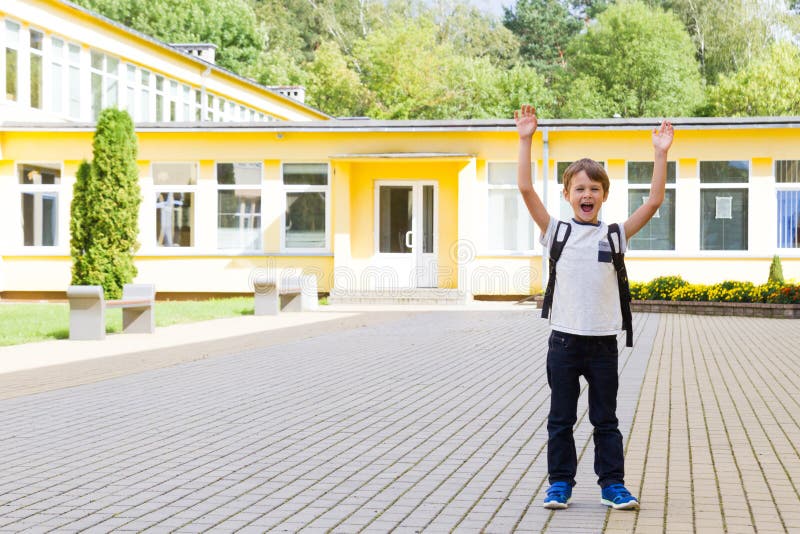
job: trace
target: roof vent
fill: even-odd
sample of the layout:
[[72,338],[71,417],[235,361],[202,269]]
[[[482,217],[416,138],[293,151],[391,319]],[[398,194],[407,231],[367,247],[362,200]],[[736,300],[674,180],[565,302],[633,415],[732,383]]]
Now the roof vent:
[[293,86],[268,86],[269,88],[278,93],[301,103],[305,103],[305,87],[303,86],[291,85]]
[[171,44],[171,46],[187,54],[198,58],[215,65],[215,54],[217,46],[211,43],[181,43],[179,44]]

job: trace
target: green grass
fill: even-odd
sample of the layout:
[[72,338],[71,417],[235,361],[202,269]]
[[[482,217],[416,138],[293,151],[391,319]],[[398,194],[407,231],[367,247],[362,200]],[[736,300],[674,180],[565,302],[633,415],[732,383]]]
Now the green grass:
[[[67,339],[69,334],[69,313],[67,303],[1,303],[0,308],[0,346],[4,346],[53,339]],[[253,315],[253,297],[237,297],[224,299],[213,299],[201,301],[169,301],[157,302],[155,311],[156,325],[161,327],[175,324],[246,315]],[[122,327],[122,309],[111,309],[106,311],[106,333],[120,332]]]

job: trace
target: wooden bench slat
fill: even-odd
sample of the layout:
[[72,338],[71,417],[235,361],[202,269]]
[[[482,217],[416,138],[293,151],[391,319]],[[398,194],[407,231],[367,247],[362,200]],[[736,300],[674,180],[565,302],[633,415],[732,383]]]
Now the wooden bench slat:
[[107,308],[112,307],[132,307],[149,306],[153,304],[153,300],[149,299],[137,299],[123,300],[113,300],[105,301],[105,305]]

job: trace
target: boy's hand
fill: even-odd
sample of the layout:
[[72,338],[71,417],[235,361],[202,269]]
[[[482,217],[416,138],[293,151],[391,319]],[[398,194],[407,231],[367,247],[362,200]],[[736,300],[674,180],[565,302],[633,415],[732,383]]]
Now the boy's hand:
[[669,121],[664,120],[659,127],[654,129],[652,133],[652,140],[654,148],[658,151],[667,152],[672,144],[674,136],[673,126]]
[[514,111],[514,118],[520,138],[531,138],[535,132],[538,126],[538,119],[536,115],[536,111],[533,106],[525,104],[518,110]]

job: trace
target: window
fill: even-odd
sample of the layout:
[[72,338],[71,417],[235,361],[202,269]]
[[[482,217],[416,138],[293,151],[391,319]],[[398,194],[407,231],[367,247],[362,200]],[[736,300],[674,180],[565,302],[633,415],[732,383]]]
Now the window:
[[[488,167],[487,185],[488,191],[488,247],[492,250],[519,251],[527,251],[534,249],[534,223],[518,190],[517,183],[517,163],[489,162]],[[535,175],[535,165],[531,164],[531,177]]]
[[152,163],[152,174],[155,192],[156,222],[156,241],[158,246],[169,247],[189,247],[194,245],[194,197],[197,181],[197,166],[193,163]]
[[126,88],[125,92],[126,96],[126,110],[133,120],[137,120],[136,109],[136,66],[128,64],[125,69],[126,77]]
[[68,44],[68,51],[69,75],[69,115],[71,118],[78,119],[81,117],[81,87],[80,78],[80,46],[73,44]]
[[152,121],[152,117],[150,101],[150,83],[151,73],[143,68],[140,72],[140,104],[139,117],[141,121],[146,122]]
[[701,250],[748,250],[748,192],[747,186],[731,187],[730,184],[749,183],[749,162],[745,160],[737,161],[700,161],[701,202]]
[[775,180],[778,185],[777,196],[777,247],[782,248],[800,248],[800,160],[776,160],[775,165]]
[[44,67],[43,60],[43,50],[44,34],[36,30],[30,29],[29,34],[29,50],[30,54],[29,58],[30,62],[29,67],[30,93],[30,104],[32,108],[43,109],[43,71]]
[[168,120],[172,122],[177,121],[178,105],[178,84],[176,81],[170,80],[169,87],[169,101],[168,99],[169,111]]
[[182,114],[181,121],[191,121],[193,116],[191,112],[192,97],[191,96],[191,88],[187,85],[182,85]]
[[19,71],[19,55],[20,25],[11,21],[5,20],[5,91],[6,99],[12,101],[17,101],[19,97],[19,89],[18,85]]
[[24,246],[58,246],[58,191],[60,183],[61,171],[60,164],[21,164],[18,168],[19,181],[21,188],[21,205]]
[[50,94],[52,111],[56,113],[62,113],[64,96],[67,93],[64,91],[65,61],[65,44],[63,40],[53,37],[51,40],[51,55],[50,59],[51,81],[51,89]]
[[214,105],[214,95],[207,93],[205,116],[205,121],[214,121],[215,110]]
[[163,121],[165,116],[164,112],[165,98],[164,77],[156,74],[155,79],[155,120],[159,122]]
[[262,246],[261,219],[261,197],[262,163],[217,163],[216,167],[218,190],[218,249],[229,249],[261,250]]
[[[632,250],[675,250],[675,200],[676,162],[667,162],[667,183],[664,201],[659,209],[650,221],[636,234],[628,242],[628,247]],[[628,214],[629,216],[649,198],[654,162],[628,162],[627,167],[628,191]]]
[[194,121],[201,122],[203,117],[202,112],[202,92],[199,90],[194,90],[195,99],[194,110]]
[[93,121],[98,119],[101,110],[107,107],[116,107],[118,104],[118,98],[119,86],[118,82],[119,74],[119,60],[115,58],[96,51],[91,51],[90,56],[91,66],[90,70],[91,74],[92,116]]
[[327,215],[328,164],[322,163],[288,163],[283,165],[283,180],[286,199],[286,205],[284,231],[284,248],[301,249],[319,249],[327,247]]

